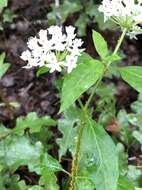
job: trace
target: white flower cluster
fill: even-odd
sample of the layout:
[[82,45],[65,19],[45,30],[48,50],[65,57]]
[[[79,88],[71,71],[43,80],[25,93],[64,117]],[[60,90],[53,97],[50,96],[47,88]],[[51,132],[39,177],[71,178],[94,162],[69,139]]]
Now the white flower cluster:
[[25,68],[38,67],[36,66],[41,67],[45,66],[49,68],[49,70],[51,73],[55,71],[61,72],[63,70],[61,69],[66,69],[69,74],[77,65],[77,60],[78,58],[84,50],[85,49],[81,49],[83,42],[81,39],[76,38],[75,29],[73,26],[69,26],[65,27],[65,33],[63,33],[63,28],[58,26],[51,26],[45,30],[40,30],[37,36],[38,37],[34,37],[30,38],[27,44],[28,45],[28,49],[22,53],[21,58],[29,63],[25,66]]
[[105,21],[109,19],[110,19],[123,28],[126,28],[128,32],[127,34],[131,37],[129,38],[136,38],[137,33],[138,34],[141,34],[142,32],[141,28],[138,26],[137,25],[142,22],[142,0],[107,0],[103,0],[101,5],[99,7],[99,11],[104,13],[104,19]]

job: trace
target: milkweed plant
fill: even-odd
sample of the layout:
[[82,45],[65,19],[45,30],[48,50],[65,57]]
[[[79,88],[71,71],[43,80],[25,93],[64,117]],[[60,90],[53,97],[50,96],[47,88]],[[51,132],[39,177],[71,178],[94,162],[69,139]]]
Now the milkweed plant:
[[[138,66],[124,66],[121,64],[122,56],[120,49],[122,43],[125,37],[128,38],[137,40],[137,35],[142,34],[142,30],[139,24],[142,22],[142,0],[103,0],[98,9],[104,16],[104,22],[110,20],[115,23],[122,33],[117,41],[116,39],[116,45],[113,51],[109,49],[107,43],[100,33],[93,31],[92,36],[95,48],[100,58],[93,58],[85,52],[84,44],[83,40],[77,37],[76,31],[73,26],[51,26],[44,30],[40,30],[38,34],[34,37],[29,38],[27,45],[27,50],[22,53],[21,57],[26,63],[25,69],[37,67],[39,73],[52,72],[60,72],[62,82],[60,96],[61,100],[61,104],[59,112],[63,117],[58,122],[58,128],[62,134],[62,137],[57,139],[57,143],[59,147],[59,162],[61,163],[68,150],[72,156],[71,167],[68,172],[57,167],[57,171],[64,171],[68,176],[67,190],[78,190],[82,189],[87,190],[128,190],[134,189],[126,176],[121,173],[119,169],[118,152],[113,138],[106,132],[105,128],[106,126],[99,120],[97,114],[94,118],[95,110],[93,101],[99,88],[100,90],[104,80],[114,74],[113,71],[119,75],[122,79],[140,93],[142,92],[142,67]],[[82,98],[84,93],[86,93],[86,99]]]

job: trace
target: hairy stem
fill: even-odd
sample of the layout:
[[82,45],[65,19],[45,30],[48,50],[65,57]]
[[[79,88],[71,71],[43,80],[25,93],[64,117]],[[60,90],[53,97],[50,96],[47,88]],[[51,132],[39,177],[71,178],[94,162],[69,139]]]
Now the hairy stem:
[[74,190],[76,189],[75,185],[76,187],[76,177],[78,172],[79,166],[80,151],[81,141],[83,133],[83,130],[85,126],[85,109],[84,111],[84,115],[82,123],[81,121],[81,126],[80,126],[77,139],[76,148],[75,154],[72,162],[71,176],[71,180],[69,190]]
[[[102,77],[100,77],[96,83],[93,90],[84,107],[83,108],[82,103],[80,99],[78,100],[83,112],[83,117],[81,125],[79,129],[79,131],[76,144],[76,149],[74,157],[72,163],[71,176],[71,180],[69,188],[69,190],[76,190],[76,179],[79,167],[79,163],[80,151],[81,141],[83,133],[83,131],[86,125],[86,118],[87,110],[94,95],[98,86],[102,80],[102,79],[104,75]],[[121,35],[113,52],[113,54],[116,54],[118,51],[121,45],[127,31],[128,30],[124,29]],[[108,62],[108,65],[107,63],[105,70],[104,68],[104,73],[105,75],[106,70],[107,70],[111,63],[112,62]]]

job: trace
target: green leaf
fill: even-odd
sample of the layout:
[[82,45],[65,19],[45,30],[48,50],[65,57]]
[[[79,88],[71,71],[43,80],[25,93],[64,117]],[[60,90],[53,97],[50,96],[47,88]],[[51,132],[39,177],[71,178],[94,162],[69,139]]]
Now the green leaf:
[[6,22],[12,23],[14,18],[15,18],[18,16],[15,14],[14,13],[12,10],[8,9],[6,9],[3,14],[3,20],[4,24]]
[[111,138],[109,136],[105,131],[102,126],[95,124],[92,120],[88,119],[88,121],[87,125],[84,129],[83,134],[81,148],[81,156],[80,167],[81,173],[85,172],[88,175],[86,177],[90,178],[95,185],[96,189],[97,190],[116,190],[117,188],[117,184],[119,175],[118,164],[118,156],[116,147],[113,142]]
[[142,118],[141,114],[128,114],[128,120],[132,125],[137,126],[141,129],[142,132],[142,126],[141,128],[142,124]]
[[106,59],[104,59],[106,63],[111,62],[120,61],[121,59],[121,57],[117,54],[114,54],[110,55],[106,57],[104,58]]
[[59,188],[58,184],[57,186],[57,181],[56,177],[54,173],[58,171],[62,171],[63,170],[61,166],[58,161],[48,154],[41,156],[41,172],[40,185],[44,185],[46,188],[47,189],[54,190],[58,190]]
[[119,177],[118,184],[118,189],[116,190],[135,190],[134,186],[130,180],[128,178],[124,177],[120,176],[122,177]]
[[60,164],[58,160],[54,159],[51,155],[47,154],[43,154],[41,157],[41,167],[45,167],[50,171],[54,172],[61,171],[62,170],[62,166]]
[[47,188],[45,189],[54,190],[59,190],[59,187],[57,183],[57,179],[54,173],[46,168],[47,167],[42,167],[41,172],[42,175],[40,179],[40,183],[41,185],[45,184],[43,185]]
[[2,124],[0,124],[0,140],[4,138],[10,134],[11,132],[11,130],[7,128]]
[[42,187],[37,185],[35,185],[29,188],[27,189],[30,190],[46,190]]
[[102,76],[104,68],[103,63],[97,60],[91,58],[87,60],[86,60],[82,63],[79,64],[76,69],[73,70],[70,74],[65,77],[62,89],[61,101],[61,105],[60,112],[61,112],[70,107],[79,97],[93,85],[97,82],[98,79]]
[[128,168],[127,177],[128,177],[130,181],[132,181],[134,185],[138,187],[141,186],[142,177],[142,173],[141,169],[138,169],[137,166],[131,165],[129,165]]
[[9,1],[5,0],[0,0],[0,12],[1,12],[3,8],[7,6],[7,2]]
[[85,178],[77,178],[77,185],[76,190],[94,190],[94,184],[89,180]]
[[75,146],[75,145],[74,141],[77,134],[77,129],[78,128],[73,126],[80,121],[80,114],[81,116],[80,110],[74,107],[70,107],[69,109],[64,112],[64,119],[60,119],[58,122],[58,128],[62,134],[63,135],[62,138],[58,138],[56,141],[60,148],[59,149],[59,158],[61,159],[62,156],[66,154],[67,150],[68,150],[73,154]]
[[2,53],[1,55],[0,53],[0,80],[9,68],[10,66],[10,64],[6,63],[4,63],[5,55],[5,54],[6,53]]
[[47,73],[49,70],[50,69],[44,66],[42,67],[40,67],[37,72],[36,75],[38,77],[43,74]]
[[39,132],[42,126],[55,126],[56,124],[56,122],[48,116],[40,117],[34,112],[30,112],[32,113],[27,113],[29,114],[25,117],[19,117],[16,121],[16,128],[15,128],[11,131],[15,134],[19,135],[23,135],[25,129],[29,128],[31,133],[34,133]]
[[28,138],[24,137],[10,136],[8,137],[2,141],[0,141],[0,164],[4,164],[6,168],[7,167],[10,167],[10,170],[14,171],[21,165],[28,165],[30,170],[33,171],[39,172],[39,168],[40,156],[43,150],[40,142],[34,143],[36,144],[31,144],[31,143]]
[[106,42],[100,33],[99,33],[95,31],[93,31],[93,39],[94,45],[100,57],[103,59],[107,56],[109,52],[108,51],[107,43]]
[[129,147],[129,146],[132,142],[133,138],[132,135],[132,131],[130,127],[129,128],[130,124],[128,118],[127,112],[124,110],[120,110],[117,116],[117,120],[120,132],[120,137],[121,141]]
[[119,157],[119,174],[124,175],[128,174],[127,173],[128,167],[128,154],[125,150],[124,145],[122,143],[118,143],[117,145],[117,149]]
[[141,92],[142,94],[142,67],[138,66],[129,66],[125,67],[119,68],[120,73],[124,81],[125,81],[131,86],[139,92]]

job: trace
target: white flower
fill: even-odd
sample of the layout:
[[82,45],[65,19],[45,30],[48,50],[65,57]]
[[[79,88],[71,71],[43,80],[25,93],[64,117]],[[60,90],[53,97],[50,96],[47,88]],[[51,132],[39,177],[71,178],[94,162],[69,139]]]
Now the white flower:
[[76,39],[72,41],[72,46],[68,48],[68,51],[71,52],[72,55],[75,55],[80,56],[82,51],[84,51],[84,49],[80,49],[80,47],[81,47],[83,43],[81,39]]
[[68,47],[72,46],[73,41],[76,36],[75,32],[75,28],[73,26],[69,26],[65,28],[66,30],[67,37],[66,38],[67,46],[70,46]]
[[127,34],[130,38],[131,39],[137,39],[137,37],[136,36],[140,34],[142,34],[142,29],[138,26],[134,26],[131,31],[130,30]]
[[[116,23],[116,24],[120,25],[121,28],[126,28],[128,32],[128,33],[133,32],[134,35],[134,31],[133,30],[137,24],[139,24],[142,20],[142,4],[141,6],[142,1],[140,0],[137,1],[133,0],[103,0],[101,5],[99,7],[99,11],[104,13],[104,21],[110,19]],[[135,33],[134,37],[135,39],[135,35],[136,35]]]
[[73,26],[69,26],[65,27],[65,33],[63,33],[63,31],[62,27],[56,26],[52,26],[44,30],[40,30],[37,36],[38,37],[31,37],[27,43],[28,47],[28,50],[24,51],[21,56],[23,60],[27,61],[27,65],[23,68],[40,67],[45,66],[49,68],[49,72],[53,72],[56,71],[61,72],[63,68],[64,69],[69,73],[77,66],[77,60],[78,58],[84,50],[81,47],[83,43],[81,39],[76,38],[75,29]]
[[66,62],[67,72],[70,73],[75,67],[76,69],[77,63],[76,65],[78,57],[73,55],[67,55],[66,58]]
[[49,53],[47,56],[47,62],[46,66],[49,68],[51,73],[55,71],[61,72],[62,68],[61,70],[61,63],[59,62],[58,61],[54,53]]

